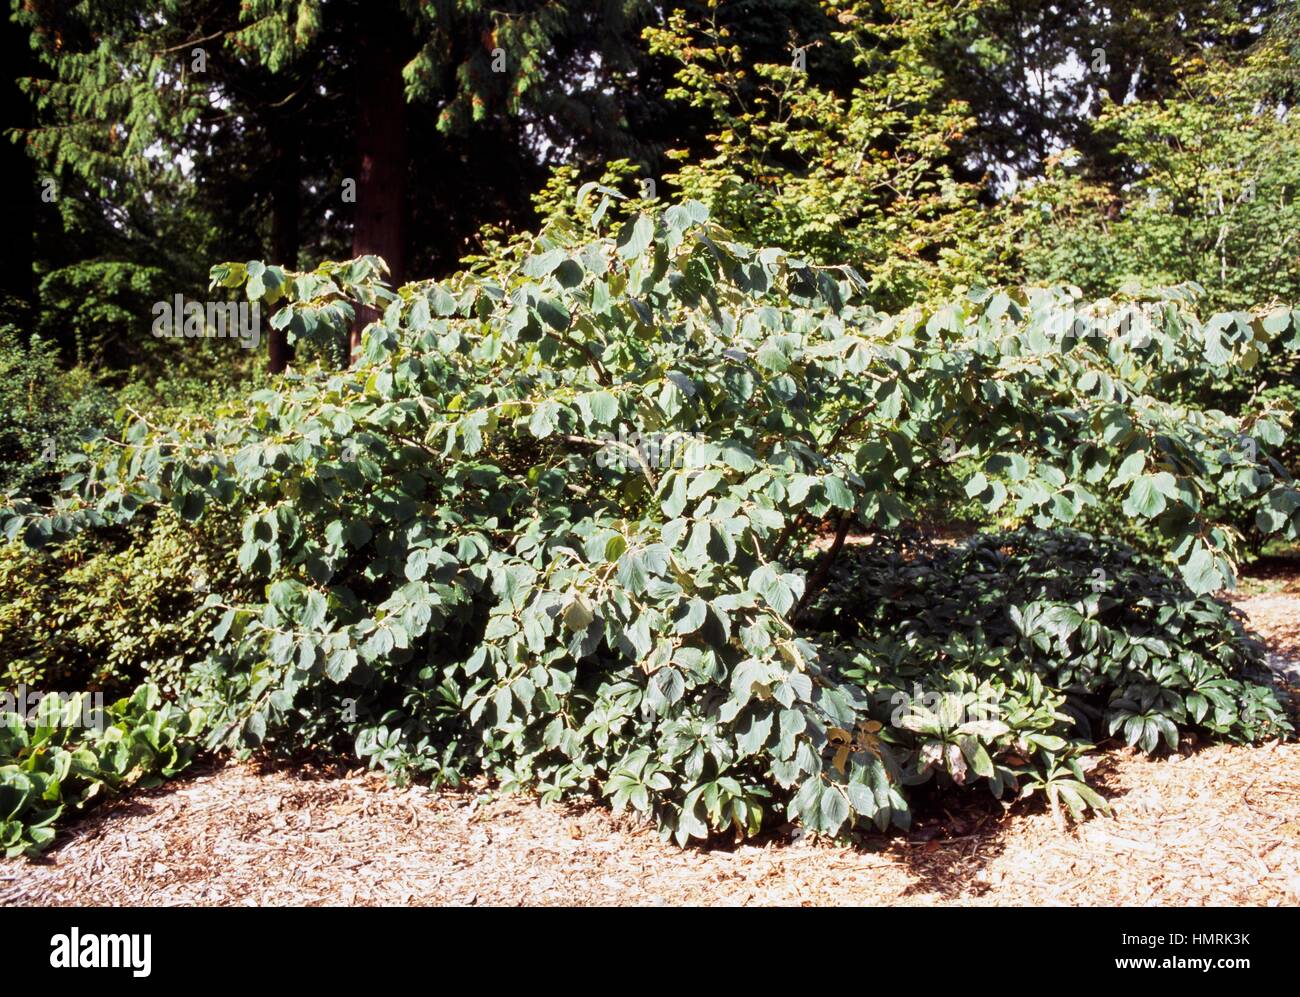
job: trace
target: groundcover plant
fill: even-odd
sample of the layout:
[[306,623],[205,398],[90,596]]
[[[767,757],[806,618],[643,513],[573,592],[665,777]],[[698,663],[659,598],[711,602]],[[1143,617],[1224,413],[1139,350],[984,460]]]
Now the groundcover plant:
[[[1089,739],[1115,732],[1151,752],[1175,741],[1179,725],[1249,741],[1289,733],[1288,720],[1237,620],[1207,595],[1232,582],[1237,537],[1203,511],[1214,501],[1249,505],[1263,531],[1295,539],[1300,528],[1300,491],[1271,455],[1283,442],[1290,415],[1279,407],[1234,417],[1180,403],[1165,386],[1193,371],[1225,369],[1300,346],[1300,313],[1284,309],[1196,318],[1194,286],[1088,303],[1073,288],[972,289],[941,306],[886,315],[856,302],[865,281],[850,267],[812,267],[777,249],[738,245],[693,201],[603,229],[604,199],[589,233],[566,221],[476,271],[390,290],[373,256],[297,274],[257,263],[216,266],[212,282],[263,304],[298,343],[335,344],[362,304],[377,314],[350,369],[294,372],[193,429],[134,422],[124,440],[94,449],[52,509],[15,502],[4,528],[35,547],[166,502],[188,521],[221,516],[242,526],[239,566],[261,599],[208,595],[216,650],[192,668],[177,719],[210,747],[348,749],[399,777],[456,780],[479,771],[550,798],[592,793],[651,818],[678,842],[790,820],[821,834],[909,823],[908,786],[936,778],[1004,793],[1041,791],[1076,817],[1106,804],[1085,782]],[[909,489],[936,487],[954,477],[989,512],[1055,531],[1107,493],[1168,541],[1163,565],[1110,545],[1091,556],[1071,533],[1026,552],[1024,535],[978,540],[947,555],[900,546]],[[11,785],[35,757],[20,750],[0,772]]]

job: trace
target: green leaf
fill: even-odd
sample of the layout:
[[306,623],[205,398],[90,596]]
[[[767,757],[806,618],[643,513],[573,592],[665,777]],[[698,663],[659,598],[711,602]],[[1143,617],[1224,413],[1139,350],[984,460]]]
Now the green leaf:
[[674,614],[674,623],[673,632],[682,635],[693,633],[702,626],[707,615],[708,605],[700,598],[693,598],[678,607]]
[[849,802],[843,792],[837,786],[826,786],[822,791],[820,802],[820,811],[822,819],[822,827],[829,835],[837,835],[850,814]]
[[654,231],[654,222],[647,214],[640,214],[625,223],[619,233],[617,240],[618,256],[623,259],[630,260],[643,254],[652,242]]
[[1223,587],[1224,579],[1217,566],[1212,552],[1202,542],[1198,541],[1193,546],[1190,556],[1180,567],[1180,572],[1185,582],[1192,591],[1201,594],[1213,592]]
[[769,712],[760,716],[752,711],[747,714],[746,720],[737,729],[737,746],[742,757],[754,755],[761,749],[768,739],[771,733],[773,721],[773,715]]
[[[1166,508],[1166,493],[1162,482],[1157,475],[1142,475],[1133,481],[1129,494],[1123,504],[1123,512],[1132,517],[1153,518],[1161,514]],[[1172,476],[1164,473],[1164,477],[1172,480]]]
[[853,511],[855,504],[853,493],[841,478],[832,475],[823,479],[823,483],[827,500],[834,506],[844,510]]
[[358,663],[358,654],[352,647],[332,651],[326,658],[325,673],[332,681],[341,682],[347,678],[356,667]]

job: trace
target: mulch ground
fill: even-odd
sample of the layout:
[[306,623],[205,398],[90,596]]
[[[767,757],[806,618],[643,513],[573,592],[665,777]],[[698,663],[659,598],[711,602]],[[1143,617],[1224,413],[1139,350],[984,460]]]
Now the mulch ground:
[[[869,836],[853,847],[775,834],[748,844],[680,850],[643,827],[595,805],[542,806],[529,797],[493,795],[484,785],[458,790],[390,787],[377,775],[309,765],[273,768],[234,764],[198,770],[182,780],[105,805],[62,832],[59,845],[40,860],[0,860],[0,905],[529,905],[674,904],[743,905],[1300,905],[1300,743],[1198,746],[1185,741],[1180,753],[1154,762],[1122,748],[1104,752],[1093,776],[1116,815],[1070,827],[1033,800],[1006,808],[988,800],[965,802],[955,811],[937,800],[911,835]],[[1300,595],[1287,586],[1236,600],[1277,655],[1300,661]]]

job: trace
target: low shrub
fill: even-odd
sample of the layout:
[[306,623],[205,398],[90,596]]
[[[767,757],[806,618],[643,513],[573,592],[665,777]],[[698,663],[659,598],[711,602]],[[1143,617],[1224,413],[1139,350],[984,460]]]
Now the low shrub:
[[112,422],[113,403],[111,394],[98,385],[84,369],[61,370],[56,346],[35,336],[24,345],[14,327],[0,324],[0,411],[6,415],[0,430],[0,496],[7,494],[48,499],[70,468],[69,459],[80,453],[84,439],[106,429]]
[[[1255,508],[1270,533],[1300,533],[1300,491],[1267,461],[1284,422],[1268,410],[1250,416],[1269,430],[1249,470],[1216,456],[1243,432],[1242,420],[1162,399],[1153,370],[1229,365],[1264,342],[1300,343],[1300,317],[1286,310],[1199,320],[1176,291],[1155,303],[1161,320],[1146,343],[1120,336],[1128,305],[1103,302],[1087,336],[1053,334],[1060,314],[1081,304],[1070,288],[975,291],[942,306],[886,315],[856,302],[864,282],[850,269],[812,267],[779,251],[738,245],[694,202],[627,219],[614,236],[589,238],[566,223],[501,254],[495,267],[391,291],[372,257],[296,274],[258,264],[215,267],[213,281],[277,307],[272,321],[297,340],[335,341],[361,304],[378,309],[354,368],[286,377],[191,431],[136,421],[51,510],[16,502],[3,528],[36,547],[167,504],[187,520],[240,522],[244,591],[212,591],[214,652],[191,674],[193,701],[209,717],[211,747],[347,746],[395,775],[455,779],[478,771],[549,798],[593,793],[645,816],[682,844],[727,829],[749,834],[777,816],[824,834],[909,822],[908,783],[944,767],[955,779],[959,754],[980,778],[1046,795],[1075,814],[1100,803],[1086,784],[1069,691],[983,647],[992,668],[951,676],[964,695],[1012,680],[1013,718],[962,721],[942,747],[904,741],[885,728],[870,690],[883,658],[846,654],[843,637],[804,621],[842,570],[836,558],[850,529],[897,533],[927,481],[954,473],[943,443],[962,456],[963,492],[990,515],[1002,510],[1046,528],[1068,524],[1105,489],[1123,496],[1123,514],[1151,522],[1169,539],[1167,565],[1197,595],[1231,582],[1235,537],[1204,515],[1207,502],[1226,493]],[[1190,722],[1246,738],[1264,733],[1225,718],[1200,676],[1182,702]],[[1030,643],[1077,639],[1062,608],[1030,613],[1020,619]],[[835,539],[809,562],[806,549],[829,521]],[[1137,703],[1143,744],[1148,733],[1151,704]]]
[[[804,624],[826,644],[839,644],[841,673],[859,683],[876,700],[876,717],[902,752],[902,767],[924,777],[926,764],[936,765],[958,782],[969,782],[971,773],[987,776],[1000,757],[1029,757],[1024,738],[1039,734],[1087,742],[1115,735],[1149,753],[1176,746],[1180,727],[1245,743],[1292,734],[1293,728],[1272,681],[1262,646],[1247,634],[1236,609],[1207,595],[1196,595],[1155,560],[1113,540],[1071,531],[1032,531],[979,535],[952,546],[937,546],[922,539],[883,534],[845,551],[834,575],[807,614]],[[946,697],[966,695],[985,690],[988,718],[1000,721],[1001,735],[980,742],[994,761],[971,762],[977,743],[945,719]]]
[[18,541],[0,545],[0,690],[23,685],[42,691],[102,691],[118,697],[149,677],[170,691],[185,668],[204,658],[212,646],[209,624],[197,614],[210,590],[234,586],[238,573],[232,550],[239,533],[214,516],[199,524],[186,524],[172,509],[164,507],[156,512],[146,510],[122,524],[101,526],[79,533],[66,544],[44,550],[30,550]]

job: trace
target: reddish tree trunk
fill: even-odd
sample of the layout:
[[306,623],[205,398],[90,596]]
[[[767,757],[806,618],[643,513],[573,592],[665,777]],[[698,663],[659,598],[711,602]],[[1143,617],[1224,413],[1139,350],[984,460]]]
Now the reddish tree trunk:
[[[405,91],[401,73],[403,41],[377,26],[358,40],[358,149],[352,249],[353,257],[370,254],[381,256],[389,267],[393,284],[401,283],[404,273],[404,222],[407,161]],[[364,326],[379,317],[373,309],[359,309],[350,336],[350,354],[355,361]]]

